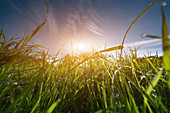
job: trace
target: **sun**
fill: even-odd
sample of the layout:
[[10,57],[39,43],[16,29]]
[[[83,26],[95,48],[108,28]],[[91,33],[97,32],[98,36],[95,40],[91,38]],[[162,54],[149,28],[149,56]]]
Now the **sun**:
[[88,47],[84,46],[86,45],[81,43],[79,44],[78,45],[77,49],[82,50],[82,51],[86,49]]
[[88,48],[86,44],[82,43],[79,43],[74,45],[74,50],[84,52],[82,51],[87,51],[87,47]]

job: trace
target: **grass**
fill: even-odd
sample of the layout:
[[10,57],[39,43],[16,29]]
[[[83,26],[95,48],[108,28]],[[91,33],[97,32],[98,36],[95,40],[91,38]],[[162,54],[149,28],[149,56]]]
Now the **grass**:
[[[168,32],[163,6],[161,6],[162,16],[162,35],[161,37],[150,35],[144,35],[147,37],[158,38],[162,38],[163,42],[164,53],[163,57],[158,57],[158,55],[153,56],[138,58],[136,54],[137,50],[131,50],[131,54],[126,54],[122,57],[122,53],[117,53],[117,59],[114,55],[102,54],[105,52],[116,50],[123,49],[123,41],[121,46],[112,47],[100,51],[96,51],[85,53],[66,55],[62,58],[58,59],[59,50],[56,55],[52,56],[41,46],[36,44],[28,45],[28,43],[31,39],[43,26],[46,23],[47,19],[31,33],[26,33],[25,37],[21,38],[16,38],[14,37],[8,40],[6,38],[2,28],[0,32],[0,89],[0,112],[5,113],[13,112],[14,113],[26,112],[31,113],[71,112],[81,113],[88,112],[104,113],[106,112],[110,113],[121,112],[137,113],[142,112],[146,113],[149,112],[166,112],[166,113],[170,112],[170,90],[169,59],[169,45],[167,40]],[[126,35],[136,21],[158,0],[155,0],[152,4],[147,7],[135,20],[129,28],[125,35],[124,39],[125,40]],[[48,59],[53,59],[53,62],[49,63]],[[47,6],[47,15],[48,13],[48,4]]]

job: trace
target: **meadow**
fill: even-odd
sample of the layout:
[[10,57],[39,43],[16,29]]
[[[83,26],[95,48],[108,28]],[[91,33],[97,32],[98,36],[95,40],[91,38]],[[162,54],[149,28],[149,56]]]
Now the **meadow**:
[[[13,37],[7,41],[2,27],[0,34],[0,109],[0,113],[52,113],[50,112],[59,113],[63,113],[67,112],[74,113],[116,113],[137,113],[141,112],[146,113],[150,112],[153,113],[157,112],[162,113],[166,113],[170,112],[170,64],[169,47],[168,30],[164,10],[163,3],[161,7],[162,19],[162,37],[144,34],[144,37],[161,38],[163,42],[163,49],[164,55],[162,56],[154,55],[156,56],[151,56],[137,57],[137,50],[132,48],[130,54],[123,51],[123,47],[126,36],[133,25],[157,0],[155,0],[138,16],[130,26],[125,35],[121,45],[97,51],[96,50],[85,52],[76,53],[74,50],[69,54],[65,54],[60,58],[58,57],[61,51],[61,49],[54,55],[50,55],[47,48],[31,42],[31,38],[43,27],[47,20],[48,16],[43,23],[30,33],[27,30],[24,37]],[[107,52],[116,51],[121,50],[114,55],[107,54]],[[48,4],[47,6],[47,15],[48,13]],[[48,61],[52,59],[52,63]]]

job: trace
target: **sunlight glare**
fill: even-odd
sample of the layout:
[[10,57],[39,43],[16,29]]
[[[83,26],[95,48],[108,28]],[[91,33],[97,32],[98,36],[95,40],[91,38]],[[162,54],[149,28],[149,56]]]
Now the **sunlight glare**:
[[87,51],[88,47],[88,46],[83,43],[79,43],[74,46],[74,50],[81,51],[81,52],[86,51]]
[[87,47],[83,44],[81,42],[78,46],[78,49],[81,50],[85,50],[86,48]]

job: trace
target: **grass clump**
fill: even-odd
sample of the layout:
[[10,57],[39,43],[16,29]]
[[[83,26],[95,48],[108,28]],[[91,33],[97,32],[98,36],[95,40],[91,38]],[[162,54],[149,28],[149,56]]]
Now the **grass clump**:
[[[165,52],[163,57],[158,57],[158,55],[146,57],[148,56],[139,58],[136,54],[137,53],[136,49],[131,51],[130,55],[126,54],[122,57],[122,53],[117,53],[118,58],[112,55],[104,54],[102,53],[105,52],[121,49],[123,49],[123,42],[121,46],[113,47],[99,51],[76,54],[68,54],[58,60],[59,51],[55,56],[51,56],[46,49],[39,45],[33,44],[28,46],[28,41],[35,35],[46,22],[47,18],[40,26],[31,33],[26,33],[25,37],[21,38],[12,38],[7,41],[2,28],[0,34],[0,38],[1,42],[0,47],[0,107],[1,105],[0,111],[7,113],[10,112],[16,113],[25,112],[31,113],[38,112],[48,113],[55,112],[77,112],[75,113],[94,112],[98,113],[105,112],[127,112],[131,113],[148,112],[170,112],[170,101],[169,97],[170,93],[168,89],[169,80],[169,67],[165,60],[170,56]],[[163,21],[163,40],[166,40],[167,32],[165,17],[162,15]],[[50,64],[48,61],[49,59],[54,59]],[[155,0],[152,5],[157,1]],[[143,12],[148,10],[149,8]]]
[[[136,58],[133,50],[131,55],[126,55],[126,57],[122,57],[121,62],[115,58],[115,56],[99,53],[90,57],[83,54],[73,55],[68,55],[51,63],[47,63],[47,59],[53,58],[47,52],[36,49],[33,45],[24,47],[19,54],[12,54],[14,46],[4,50],[0,57],[1,63],[0,71],[1,75],[0,87],[1,91],[0,96],[0,104],[1,106],[0,111],[9,112],[53,112],[51,111],[60,112],[143,112],[141,111],[149,112],[168,112],[170,107],[169,102],[168,79],[163,68],[162,57],[158,57],[158,55],[148,57]],[[8,45],[12,42],[7,41]]]

